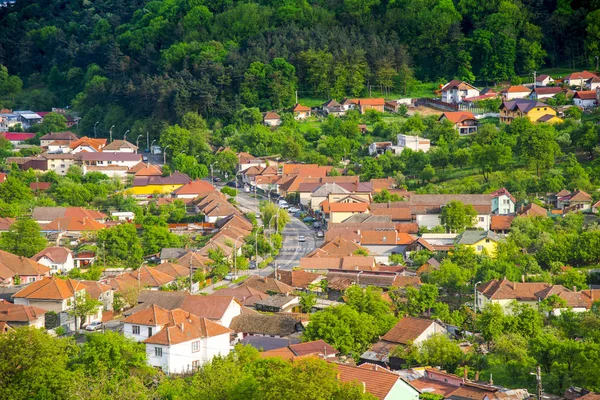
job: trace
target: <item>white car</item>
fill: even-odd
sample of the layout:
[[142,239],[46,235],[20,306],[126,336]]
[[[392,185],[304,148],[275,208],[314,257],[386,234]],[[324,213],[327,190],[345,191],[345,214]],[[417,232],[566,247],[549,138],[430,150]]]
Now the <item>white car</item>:
[[234,274],[232,273],[227,274],[224,278],[224,280],[231,281],[235,280],[234,279]]
[[299,208],[295,207],[290,207],[288,210],[288,212],[293,213],[295,213],[301,211]]
[[283,209],[287,209],[289,208],[289,204],[286,202],[284,203],[279,203],[279,207]]
[[304,235],[300,235],[299,237],[298,235],[298,241],[301,242],[306,242],[306,237]]
[[93,331],[100,330],[102,327],[102,322],[96,321],[95,322],[91,322],[91,323],[87,325],[85,329],[88,331]]

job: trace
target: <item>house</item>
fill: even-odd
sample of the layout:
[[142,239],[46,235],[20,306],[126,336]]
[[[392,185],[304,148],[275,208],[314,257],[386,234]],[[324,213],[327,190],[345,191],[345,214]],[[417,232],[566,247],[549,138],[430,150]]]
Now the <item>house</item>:
[[512,282],[505,278],[501,280],[494,279],[488,282],[482,283],[476,287],[477,297],[477,301],[476,308],[480,310],[488,304],[500,304],[503,308],[505,312],[510,312],[510,304],[514,301],[532,306],[536,306],[539,301],[544,299],[552,288],[553,285],[543,282]]
[[40,224],[42,232],[49,233],[56,232],[58,233],[65,232],[73,234],[82,234],[86,232],[94,232],[106,228],[105,224],[97,221],[86,216],[82,217],[76,216],[71,217],[65,217],[57,218],[46,224]]
[[257,166],[263,168],[267,166],[265,161],[250,154],[245,152],[241,152],[237,154],[238,160],[238,166],[237,170],[242,171],[247,169],[253,166]]
[[236,335],[238,339],[242,339],[250,335],[257,336],[267,336],[279,338],[287,337],[303,330],[302,323],[296,321],[293,317],[280,314],[274,314],[244,313],[234,318],[231,322],[230,328]]
[[310,107],[304,106],[298,103],[296,103],[292,110],[292,111],[296,120],[303,120],[311,116],[311,111]]
[[373,142],[368,146],[369,155],[381,155],[388,151],[395,153],[396,146],[394,146],[392,142]]
[[192,371],[211,361],[216,356],[225,356],[231,351],[230,336],[231,330],[208,319],[199,317],[181,309],[167,310],[155,305],[147,308],[129,316],[124,320],[124,335],[138,341],[142,341],[146,346],[147,359],[149,364],[158,368],[167,373],[182,373]]
[[[78,281],[70,279],[65,280],[55,277],[44,277],[43,279],[35,281],[19,291],[12,296],[15,304],[19,305],[32,306],[57,313],[66,313],[74,307],[77,301],[87,294],[86,285]],[[83,324],[87,324],[97,321],[102,321],[102,307],[100,307],[95,314],[87,316]],[[75,327],[79,327],[81,323],[77,320],[69,322],[75,322]]]
[[500,107],[500,122],[509,124],[516,118],[527,117],[533,122],[544,122],[555,123],[562,122],[562,120],[556,116],[556,111],[551,107],[544,103],[533,100],[521,99],[509,101],[504,101]]
[[70,167],[75,164],[75,155],[71,153],[43,153],[40,157],[46,160],[46,167],[48,171],[53,171],[59,175],[64,176],[68,173]]
[[566,211],[581,211],[590,210],[592,203],[592,197],[584,191],[577,189],[571,193],[561,196],[557,198],[556,208]]
[[261,352],[260,356],[264,358],[275,357],[280,357],[292,361],[297,358],[300,358],[308,356],[315,356],[327,360],[336,358],[339,353],[337,350],[322,340],[318,340],[309,342],[288,344],[287,345]]
[[275,112],[266,112],[263,118],[263,121],[264,125],[272,127],[281,125],[282,123],[281,117]]
[[52,274],[64,274],[75,268],[74,260],[72,251],[65,247],[49,247],[35,254],[31,259],[50,268]]
[[552,98],[558,94],[563,92],[562,87],[536,87],[531,90],[531,92],[528,97],[533,100],[539,100],[543,99]]
[[365,392],[369,393],[376,398],[380,400],[393,400],[397,399],[408,400],[418,400],[421,392],[399,376],[386,368],[373,364],[366,363],[359,366],[353,366],[342,364],[335,364],[338,374],[338,378],[341,382],[355,384],[360,387],[363,387]]
[[386,289],[393,287],[397,288],[409,286],[418,287],[422,284],[418,276],[403,275],[407,272],[375,271],[352,271],[331,269],[327,271],[326,278],[328,285],[328,289],[340,291],[343,294],[346,289],[353,285],[358,285],[362,287],[374,286]]
[[187,183],[173,191],[172,196],[175,198],[186,198],[191,199],[195,198],[199,196],[204,196],[216,191],[215,187],[209,183],[200,179],[196,179]]
[[475,227],[485,230],[489,229],[491,210],[492,212],[492,197],[488,194],[459,194],[455,195],[437,194],[412,194],[409,199],[410,209],[415,221],[421,227],[425,226],[431,228],[442,225],[440,218],[442,208],[449,202],[454,200],[459,201],[464,204],[469,204],[473,206],[477,212]]
[[564,83],[571,87],[575,86],[582,90],[587,80],[589,80],[597,76],[597,75],[591,72],[584,70],[585,71],[571,73],[564,78]]
[[245,307],[254,307],[257,301],[265,299],[269,297],[269,295],[261,291],[248,286],[240,286],[242,287],[231,288],[227,288],[221,289],[215,293],[221,296],[232,296]]
[[583,108],[592,108],[598,106],[598,101],[596,93],[596,90],[589,90],[587,91],[577,91],[573,97],[573,101],[576,106]]
[[352,109],[356,109],[356,108],[358,105],[358,100],[356,99],[344,98],[340,103],[344,110],[346,111]]
[[162,176],[162,169],[157,165],[148,164],[141,162],[130,168],[127,172],[127,174],[135,176]]
[[107,139],[103,139],[91,138],[85,136],[69,144],[70,152],[73,153],[88,152],[95,153],[102,152],[107,142]]
[[363,201],[359,202],[347,201],[349,202],[338,202],[329,204],[329,219],[330,223],[338,223],[342,222],[350,217],[355,214],[360,214],[369,213],[369,203]]
[[35,261],[22,256],[19,256],[0,250],[0,286],[11,286],[35,282],[50,276],[51,272],[50,268]]
[[416,272],[417,275],[420,276],[424,274],[430,273],[435,270],[439,270],[441,265],[439,261],[436,259],[432,257],[419,267]]
[[40,137],[40,146],[47,148],[49,144],[55,141],[61,141],[74,142],[80,138],[70,131],[66,131],[64,132],[52,132],[48,134],[44,135]]
[[414,136],[401,134],[397,134],[397,141],[399,150],[396,152],[400,153],[406,148],[408,148],[415,152],[419,151],[428,152],[430,148],[431,144],[429,139],[420,138],[419,136]]
[[518,85],[516,86],[511,86],[501,91],[502,96],[505,100],[509,100],[520,99],[528,97],[532,90],[522,85]]
[[468,98],[472,97],[479,96],[480,92],[477,88],[470,84],[463,81],[457,80],[452,80],[445,85],[441,88],[442,102],[453,104],[458,104],[462,103],[464,98]]
[[32,182],[29,184],[29,188],[34,192],[38,194],[41,192],[45,192],[45,191],[49,190],[52,184],[49,182]]
[[47,311],[38,307],[14,304],[0,299],[0,323],[7,323],[10,327],[15,328],[23,326],[30,326],[36,328],[45,328],[45,315]]
[[109,144],[104,146],[102,149],[103,152],[122,153],[135,153],[139,150],[137,146],[125,140],[115,140]]
[[448,331],[439,321],[420,318],[408,317],[404,317],[393,327],[376,343],[360,357],[360,361],[374,364],[382,366],[388,366],[394,369],[400,369],[403,363],[402,359],[390,356],[396,347],[400,346],[407,347],[411,345],[419,346],[423,342],[436,334],[448,335]]
[[323,111],[326,115],[341,116],[346,114],[347,108],[346,108],[336,101],[334,100],[329,100],[323,104],[322,107]]
[[358,99],[357,104],[358,102],[358,108],[361,114],[363,114],[368,110],[372,109],[380,112],[384,112],[385,102],[384,98],[366,98],[364,99]]
[[273,313],[288,312],[301,312],[301,308],[298,296],[284,295],[273,295],[255,302],[254,307],[257,311]]
[[322,279],[322,275],[301,270],[296,269],[288,270],[279,269],[279,268],[274,271],[274,273],[268,277],[272,277],[294,288],[302,290],[310,289],[313,285],[317,285]]
[[491,217],[490,230],[497,234],[507,234],[510,230],[510,228],[515,217],[514,215],[492,215]]
[[179,172],[175,172],[166,177],[160,176],[135,176],[131,189],[127,189],[127,192],[133,195],[137,195],[144,196],[158,194],[166,194],[171,193],[180,187],[190,182],[191,180],[187,175]]
[[492,199],[492,213],[501,215],[514,214],[515,210],[515,205],[516,201],[514,197],[505,188],[501,188],[491,193]]
[[457,131],[458,129],[460,135],[464,135],[473,134],[477,132],[478,121],[475,117],[471,112],[463,111],[459,111],[455,112],[444,112],[437,121],[447,120],[451,122]]
[[518,212],[518,216],[523,217],[533,217],[537,216],[542,217],[546,217],[548,212],[546,209],[534,203],[529,203],[522,207],[521,208]]
[[32,214],[32,219],[42,225],[49,223],[58,218],[73,218],[73,217],[82,219],[84,218],[96,221],[97,222],[104,222],[107,216],[101,212],[80,207],[34,207]]
[[554,80],[551,76],[544,74],[542,74],[536,77],[536,81],[535,83],[536,87],[540,86],[542,87],[549,86],[549,84],[554,84]]
[[127,171],[142,161],[142,155],[131,153],[108,153],[100,152],[96,153],[90,152],[81,152],[76,154],[75,155],[75,162],[81,166],[84,174],[88,172],[101,172],[110,176],[126,177]]
[[29,140],[35,138],[35,133],[31,133],[11,132],[6,132],[1,134],[0,133],[0,137],[2,137],[10,142],[14,146],[22,144],[27,140]]
[[455,245],[462,245],[473,248],[477,254],[481,254],[484,251],[491,256],[495,255],[497,244],[504,239],[490,230],[486,231],[472,230],[466,230],[455,238]]
[[16,222],[16,219],[14,218],[10,218],[0,217],[0,232],[5,232],[9,231],[11,226]]
[[262,277],[254,275],[246,279],[240,286],[243,287],[247,287],[269,294],[282,294],[286,295],[291,293],[295,291],[294,288],[278,280],[266,277]]
[[27,110],[12,111],[17,117],[23,128],[24,129],[28,129],[37,124],[41,123],[43,118],[38,114],[32,111]]

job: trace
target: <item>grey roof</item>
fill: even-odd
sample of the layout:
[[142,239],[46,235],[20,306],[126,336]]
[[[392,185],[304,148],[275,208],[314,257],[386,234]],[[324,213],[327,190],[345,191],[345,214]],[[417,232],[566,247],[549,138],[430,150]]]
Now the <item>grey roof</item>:
[[131,143],[125,140],[114,140],[113,142],[107,145],[103,148],[103,151],[117,151],[124,148],[127,149],[132,149],[137,151],[138,147]]
[[249,345],[259,350],[267,351],[277,349],[284,348],[291,344],[301,343],[298,339],[279,338],[260,336],[254,336],[250,335],[242,339],[240,343],[244,345]]
[[[362,214],[355,214],[344,220],[344,223],[387,223],[392,222],[390,215],[384,215]],[[375,203],[370,203],[373,204]]]
[[48,134],[44,135],[40,137],[40,140],[72,140],[74,141],[80,139],[75,134],[69,131],[64,131],[66,132],[52,132]]
[[340,193],[342,194],[346,194],[350,193],[350,192],[339,185],[335,183],[326,183],[321,186],[312,192],[312,196],[320,196],[322,197],[327,196],[331,193],[335,193],[336,194]]
[[32,215],[32,219],[36,221],[52,221],[58,218],[63,218],[66,212],[66,207],[34,207]]
[[186,292],[171,292],[147,290],[140,291],[138,298],[138,305],[122,313],[126,316],[129,316],[154,304],[168,310],[171,310],[182,307],[181,306],[188,295]]
[[184,248],[162,248],[162,249],[160,253],[160,259],[163,260],[169,260],[176,259],[180,258],[188,253],[188,250]]
[[458,236],[455,240],[455,244],[474,244],[483,239],[490,239],[496,241],[496,242],[502,240],[501,236],[491,231],[467,230]]
[[296,332],[296,320],[290,316],[275,315],[255,314],[244,314],[234,317],[229,327],[236,333],[258,334],[278,336],[282,337],[290,335]]
[[523,112],[527,113],[532,109],[536,107],[549,107],[547,104],[533,100],[523,99],[517,99],[510,101],[503,101],[501,108],[506,108],[512,111],[518,109]]

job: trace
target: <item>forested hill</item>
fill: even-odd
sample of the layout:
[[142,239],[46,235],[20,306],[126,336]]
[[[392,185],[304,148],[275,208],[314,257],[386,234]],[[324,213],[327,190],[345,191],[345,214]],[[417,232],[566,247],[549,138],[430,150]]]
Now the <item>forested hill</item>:
[[36,89],[33,96],[17,96],[12,103],[2,105],[40,109],[70,104],[83,114],[82,130],[89,132],[95,121],[109,119],[132,122],[148,117],[150,121],[175,121],[187,110],[197,111],[209,118],[230,118],[241,104],[263,110],[292,105],[296,88],[302,96],[337,97],[365,94],[369,85],[384,89],[405,88],[408,80],[416,79],[432,81],[453,78],[492,83],[526,74],[542,66],[592,66],[600,52],[600,0],[323,0],[265,0],[256,2],[228,0],[42,0],[36,1],[18,0],[15,5],[0,10],[0,63],[23,80],[26,91]]

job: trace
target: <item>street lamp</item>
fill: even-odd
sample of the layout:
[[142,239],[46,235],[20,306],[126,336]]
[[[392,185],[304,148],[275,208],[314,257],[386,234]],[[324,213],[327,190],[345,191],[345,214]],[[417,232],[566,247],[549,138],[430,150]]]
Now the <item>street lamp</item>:
[[216,163],[217,162],[212,162],[214,163],[210,164],[211,176],[211,185],[215,186],[214,185],[214,176],[213,167]]
[[237,247],[237,243],[239,239],[243,239],[243,236],[239,236],[236,240],[234,244],[234,279],[238,278],[237,277],[237,251],[238,253]]
[[112,129],[116,126],[114,125],[113,124],[109,130],[109,137],[111,143],[112,141]]
[[163,165],[166,165],[166,149],[170,147],[170,145],[168,145],[163,148]]
[[536,373],[530,372],[530,375],[532,375],[536,376],[537,388],[537,396],[538,400],[541,400],[543,392],[542,383],[541,369],[539,365],[536,368]]
[[139,151],[139,139],[144,136],[141,134],[137,137],[136,142],[136,146],[138,149],[138,153]]
[[236,173],[234,177],[235,182],[236,196],[236,204],[240,204],[238,202],[238,175],[241,171],[241,170],[237,172]]
[[124,139],[122,140],[126,141],[127,134],[131,131],[129,130],[127,130],[124,135]]
[[99,125],[99,121],[97,121],[94,125],[94,138],[97,138],[97,128],[96,130],[98,123]]
[[474,284],[474,312],[476,316],[477,310],[477,285],[483,282],[479,281]]

